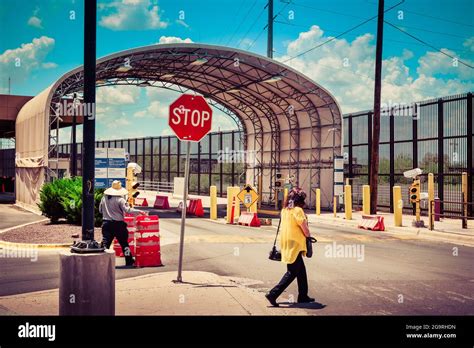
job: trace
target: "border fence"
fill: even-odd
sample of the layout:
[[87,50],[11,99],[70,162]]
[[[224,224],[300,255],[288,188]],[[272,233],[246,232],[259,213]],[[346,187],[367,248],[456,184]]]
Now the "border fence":
[[[408,196],[408,188],[412,180],[403,177],[403,171],[418,167],[424,171],[421,177],[422,191],[427,191],[427,173],[433,173],[435,178],[435,196],[442,201],[461,203],[461,173],[468,172],[469,179],[468,201],[473,202],[474,179],[473,128],[473,93],[467,93],[429,100],[402,106],[394,103],[381,112],[381,128],[379,154],[378,204],[380,208],[393,211],[393,193],[391,188],[396,185],[401,186],[404,209],[412,209]],[[362,185],[368,184],[370,173],[371,139],[373,111],[365,111],[343,115],[344,140],[345,176],[352,180],[354,205],[362,205]],[[441,211],[461,215],[460,203],[446,203],[441,206]],[[426,213],[428,208],[426,201],[421,210]],[[469,209],[470,216],[474,216],[472,204]]]
[[[427,191],[426,182],[428,173],[433,173],[435,180],[435,196],[446,202],[441,207],[441,213],[461,214],[461,183],[461,174],[466,171],[469,175],[468,201],[473,202],[474,179],[473,126],[473,93],[466,93],[404,105],[389,103],[389,107],[384,107],[381,114],[381,129],[379,153],[379,177],[378,200],[379,209],[393,211],[392,187],[398,185],[402,187],[404,210],[413,209],[408,199],[408,188],[412,180],[403,177],[403,171],[418,167],[425,173],[421,177],[422,191]],[[229,158],[229,154],[235,153],[243,150],[240,132],[236,130],[210,133],[199,144],[193,143],[191,147],[190,178],[190,194],[209,194],[209,185],[216,185],[220,196],[225,196],[227,187],[240,184],[245,170],[245,163],[225,162],[221,158]],[[143,170],[139,177],[140,182],[148,182],[173,183],[174,177],[184,175],[185,150],[174,135],[142,138],[96,141],[96,147],[123,147],[130,153],[130,161],[139,163]],[[345,175],[351,181],[354,209],[362,208],[362,185],[368,184],[370,173],[369,159],[370,155],[373,111],[365,111],[343,115]],[[2,149],[0,153],[0,176],[14,176],[14,149]],[[71,144],[63,144],[58,146],[59,158],[70,158]],[[77,143],[78,175],[81,171],[81,144]],[[421,203],[422,212],[426,214],[428,207],[426,202]],[[469,215],[474,216],[474,207],[470,204]]]
[[[241,176],[245,169],[245,163],[227,163],[221,160],[224,154],[234,153],[243,149],[241,141],[240,132],[236,130],[210,133],[199,143],[191,143],[190,168],[190,180],[189,193],[198,195],[209,194],[209,185],[216,185],[219,196],[226,196],[227,187],[237,185]],[[138,180],[146,184],[148,189],[156,183],[173,185],[174,177],[184,176],[185,148],[175,136],[152,137],[96,141],[96,148],[123,148],[129,153],[130,161],[138,163],[142,168],[142,173],[138,175]],[[62,144],[58,146],[59,158],[69,158],[71,151],[71,144]],[[78,176],[81,172],[82,144],[77,143],[77,160]]]

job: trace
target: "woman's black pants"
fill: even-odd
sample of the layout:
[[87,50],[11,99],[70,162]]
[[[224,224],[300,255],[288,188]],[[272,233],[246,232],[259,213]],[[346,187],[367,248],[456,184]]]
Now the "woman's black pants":
[[304,299],[308,297],[308,284],[306,270],[303,259],[302,253],[300,253],[294,263],[290,264],[287,264],[287,271],[282,278],[278,284],[270,291],[270,295],[275,299],[280,296],[287,287],[292,283],[295,278],[297,279],[298,287],[298,301]]
[[109,249],[114,238],[116,238],[121,246],[126,260],[126,265],[130,265],[133,264],[133,257],[128,242],[128,235],[127,224],[123,221],[118,221],[104,220],[102,227],[103,245],[108,249]]

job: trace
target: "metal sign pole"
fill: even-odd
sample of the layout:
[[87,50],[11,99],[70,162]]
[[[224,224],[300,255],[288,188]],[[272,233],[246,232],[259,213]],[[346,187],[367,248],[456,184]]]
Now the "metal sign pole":
[[183,256],[184,244],[185,224],[187,205],[188,188],[189,176],[190,149],[191,142],[186,140],[186,153],[185,170],[185,174],[183,196],[182,212],[181,221],[180,246],[179,255],[179,260],[178,271],[177,282],[182,282],[182,270]]

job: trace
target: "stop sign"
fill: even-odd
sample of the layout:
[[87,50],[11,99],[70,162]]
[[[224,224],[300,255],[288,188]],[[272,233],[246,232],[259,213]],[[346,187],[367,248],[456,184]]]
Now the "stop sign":
[[199,141],[211,130],[212,122],[212,110],[203,97],[194,95],[183,94],[169,106],[169,125],[179,139],[186,141]]

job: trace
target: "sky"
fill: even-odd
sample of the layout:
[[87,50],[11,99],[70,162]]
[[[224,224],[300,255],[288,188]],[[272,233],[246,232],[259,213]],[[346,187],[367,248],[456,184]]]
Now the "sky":
[[[366,110],[373,106],[374,65],[376,32],[376,19],[372,20],[341,36],[337,36],[377,14],[377,0],[274,0],[274,58],[289,65],[311,78],[334,95],[344,113]],[[387,103],[403,103],[473,91],[474,85],[474,2],[469,0],[406,0],[385,14],[383,58],[382,102]],[[193,42],[234,47],[265,55],[267,44],[265,0],[98,0],[97,58],[136,47],[173,42]],[[69,71],[83,64],[83,0],[0,0],[0,93],[19,95],[36,95]],[[131,86],[97,88],[97,139],[108,139],[165,135],[172,134],[167,125],[167,107],[178,95],[172,91]],[[235,129],[235,124],[229,117],[214,109],[213,130]],[[397,4],[402,0],[385,0],[385,10]],[[66,129],[61,134],[61,142],[69,142],[70,132]],[[405,32],[425,42],[421,44]]]

